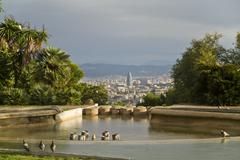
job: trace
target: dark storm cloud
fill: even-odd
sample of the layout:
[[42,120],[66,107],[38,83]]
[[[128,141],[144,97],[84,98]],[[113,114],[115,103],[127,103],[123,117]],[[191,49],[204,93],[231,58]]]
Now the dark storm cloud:
[[18,20],[23,22],[30,21],[33,25],[40,26],[45,25],[51,35],[50,44],[60,47],[68,51],[76,63],[94,62],[142,64],[152,61],[161,60],[174,61],[184,50],[184,48],[188,46],[191,39],[202,37],[205,33],[218,32],[224,34],[223,44],[228,45],[233,42],[236,33],[240,27],[240,17],[238,13],[239,0],[202,0],[200,1],[192,0],[113,0],[15,0],[5,0],[4,3],[6,14],[12,14]]

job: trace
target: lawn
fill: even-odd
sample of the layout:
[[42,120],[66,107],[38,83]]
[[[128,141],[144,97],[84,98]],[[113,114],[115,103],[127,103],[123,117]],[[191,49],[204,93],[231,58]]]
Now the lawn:
[[47,156],[40,156],[42,157],[38,156],[27,155],[21,154],[12,154],[4,153],[0,153],[0,160],[96,160],[91,158],[86,158],[70,157],[63,157]]

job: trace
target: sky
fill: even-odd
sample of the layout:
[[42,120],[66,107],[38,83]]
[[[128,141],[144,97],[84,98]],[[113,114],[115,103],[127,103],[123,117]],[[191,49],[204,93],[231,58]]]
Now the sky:
[[240,0],[3,0],[3,5],[5,12],[2,16],[12,15],[16,20],[26,24],[30,22],[32,26],[40,28],[44,25],[51,36],[49,41],[49,45],[61,48],[70,54],[74,62],[79,64],[88,63],[98,63],[121,64],[137,65],[148,64],[163,64],[174,63],[190,45],[191,40],[201,38],[207,33],[213,33],[217,32],[223,34],[222,44],[227,47],[231,47],[235,39],[236,34],[240,29],[240,16],[239,12]]

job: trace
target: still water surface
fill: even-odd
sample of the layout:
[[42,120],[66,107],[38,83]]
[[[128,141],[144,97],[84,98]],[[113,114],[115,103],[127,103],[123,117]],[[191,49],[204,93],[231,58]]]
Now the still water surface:
[[[57,149],[58,152],[88,155],[115,157],[127,158],[141,160],[190,160],[194,159],[215,160],[223,160],[227,159],[236,160],[240,158],[239,147],[240,149],[240,139],[236,137],[237,138],[220,139],[222,138],[213,138],[214,136],[210,134],[194,134],[187,131],[185,132],[174,132],[174,129],[170,130],[157,130],[151,127],[147,118],[121,117],[84,117],[82,118],[76,119],[56,124],[20,127],[18,128],[10,128],[0,129],[0,148],[10,148],[17,149],[21,148],[21,141],[24,137],[30,144],[34,150],[39,150],[36,148],[39,139],[44,139],[47,144],[51,142],[46,140],[55,139],[58,146]],[[99,135],[105,130],[107,130],[120,133],[122,141],[117,142],[103,142],[99,141],[93,142],[68,141],[70,131],[71,132],[79,132],[86,129],[91,133],[95,133]]]
[[93,117],[85,117],[54,124],[50,124],[31,126],[27,126],[16,128],[8,128],[0,129],[0,139],[20,139],[24,138],[31,139],[51,139],[68,140],[70,132],[74,132],[79,133],[83,130],[87,130],[91,133],[95,133],[99,137],[103,131],[108,130],[113,133],[119,133],[122,140],[150,140],[173,139],[177,139],[200,138],[205,138],[212,137],[211,135],[203,134],[192,134],[187,132],[185,133],[170,132],[163,130],[157,130],[153,128],[149,125],[149,121],[147,117],[126,117],[116,116],[112,117],[108,116],[109,117],[103,116],[97,116]]

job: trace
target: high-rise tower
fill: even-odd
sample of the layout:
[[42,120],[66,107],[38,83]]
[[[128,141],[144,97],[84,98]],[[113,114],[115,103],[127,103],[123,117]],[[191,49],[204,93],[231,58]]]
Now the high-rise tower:
[[127,86],[132,86],[132,76],[131,72],[128,72],[127,79]]

